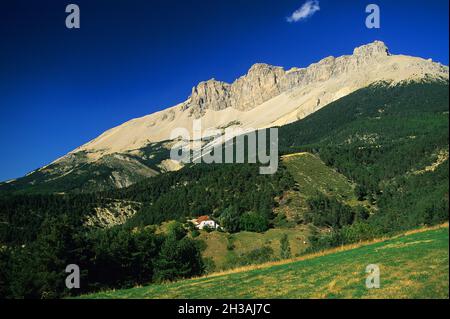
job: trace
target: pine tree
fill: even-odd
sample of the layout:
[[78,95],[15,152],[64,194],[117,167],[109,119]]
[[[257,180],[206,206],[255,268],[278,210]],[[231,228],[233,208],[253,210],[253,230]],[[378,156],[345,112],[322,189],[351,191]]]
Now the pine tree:
[[291,258],[291,251],[289,242],[287,234],[284,234],[282,238],[280,240],[280,255],[281,259],[287,259]]

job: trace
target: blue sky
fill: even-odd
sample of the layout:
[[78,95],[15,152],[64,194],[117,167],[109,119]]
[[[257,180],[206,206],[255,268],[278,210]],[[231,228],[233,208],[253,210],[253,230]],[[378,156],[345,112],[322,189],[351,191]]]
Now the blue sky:
[[[54,160],[109,129],[126,121],[176,104],[187,98],[193,86],[202,80],[213,78],[230,82],[247,71],[253,63],[262,62],[287,67],[297,66],[302,67],[330,55],[350,54],[354,47],[379,39],[385,42],[392,53],[399,53],[430,58],[449,65],[448,0],[406,1],[319,0],[320,9],[304,20],[289,23],[286,19],[306,1],[282,0],[214,0],[168,1],[109,0],[33,1],[16,0],[9,4],[2,4],[0,10],[0,33],[1,39],[0,62],[0,181],[23,175]],[[81,28],[76,30],[65,29],[65,6],[70,3],[77,3],[81,10]],[[370,3],[377,3],[381,10],[381,29],[367,29],[365,25],[365,6]]]

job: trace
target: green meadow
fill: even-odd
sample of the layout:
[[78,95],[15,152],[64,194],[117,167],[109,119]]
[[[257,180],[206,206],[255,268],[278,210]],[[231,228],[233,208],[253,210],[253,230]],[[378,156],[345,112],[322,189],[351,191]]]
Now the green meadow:
[[316,156],[310,153],[297,153],[284,156],[282,160],[297,183],[299,184],[302,195],[306,197],[310,197],[314,196],[319,192],[332,196],[336,196],[343,200],[349,201],[355,199],[354,190],[354,186],[344,175],[340,174],[328,166]]
[[[83,296],[82,298],[252,298],[387,298],[391,299],[404,298],[449,298],[449,231],[447,225],[440,228],[414,231],[388,239],[349,246],[309,256],[304,256],[292,261],[274,262],[259,266],[252,266],[199,278],[113,291],[107,291]],[[368,289],[365,284],[367,276],[366,268],[370,264],[377,264],[380,270],[380,289]]]

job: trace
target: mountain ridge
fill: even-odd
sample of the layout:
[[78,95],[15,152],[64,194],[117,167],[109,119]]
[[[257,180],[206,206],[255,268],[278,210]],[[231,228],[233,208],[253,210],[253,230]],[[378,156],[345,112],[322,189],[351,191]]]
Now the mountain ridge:
[[407,81],[420,81],[430,79],[448,81],[449,71],[448,67],[429,60],[401,55],[392,55],[385,44],[379,40],[375,42],[355,48],[352,55],[345,55],[337,58],[329,56],[304,68],[293,68],[286,70],[281,67],[260,63],[254,64],[247,73],[230,84],[212,79],[201,82],[193,88],[191,96],[185,101],[167,109],[139,118],[133,119],[113,128],[49,164],[30,173],[19,179],[1,183],[2,188],[14,188],[18,185],[35,187],[49,181],[61,184],[67,176],[83,185],[90,185],[95,189],[100,186],[103,190],[111,186],[120,188],[129,186],[143,178],[153,176],[159,173],[179,169],[183,165],[169,159],[169,150],[171,145],[170,134],[173,129],[181,127],[186,129],[192,134],[192,124],[195,119],[202,119],[202,129],[211,128],[223,129],[232,126],[248,130],[282,126],[304,118],[333,102],[355,91],[377,82],[387,82],[393,85]]
[[190,97],[185,101],[161,111],[139,118],[133,119],[105,132],[98,137],[73,151],[86,150],[95,158],[110,153],[135,150],[149,143],[158,142],[169,139],[171,130],[178,127],[187,128],[192,134],[192,120],[201,118],[205,128],[223,126],[238,119],[241,127],[256,129],[284,125],[305,117],[341,97],[377,81],[391,81],[395,83],[406,80],[415,80],[427,77],[448,79],[448,67],[425,59],[399,55],[392,55],[384,43],[380,41],[354,48],[352,55],[346,55],[339,57],[327,57],[304,68],[292,68],[286,71],[281,67],[260,63],[254,64],[245,75],[241,76],[231,84],[213,79],[201,82],[193,88]]

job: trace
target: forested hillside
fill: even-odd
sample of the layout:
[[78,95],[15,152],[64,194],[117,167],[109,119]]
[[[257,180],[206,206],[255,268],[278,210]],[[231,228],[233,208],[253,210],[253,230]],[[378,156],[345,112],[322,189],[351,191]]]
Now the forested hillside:
[[[310,227],[309,250],[316,250],[376,237],[423,225],[432,225],[448,220],[448,139],[449,117],[448,82],[425,81],[392,86],[385,83],[371,86],[344,97],[302,120],[279,128],[279,144],[282,155],[308,151],[335,171],[325,175],[335,178],[328,191],[321,191],[326,181],[304,182],[291,169],[303,170],[302,165],[286,168],[281,160],[277,174],[259,175],[259,164],[188,165],[179,171],[157,175],[120,190],[100,187],[99,191],[85,194],[51,194],[29,195],[22,189],[23,194],[12,194],[7,190],[0,193],[0,295],[10,297],[57,297],[69,294],[64,288],[64,265],[77,262],[82,269],[87,291],[189,277],[203,273],[207,268],[200,255],[203,248],[200,241],[192,239],[194,232],[185,222],[190,217],[208,215],[219,222],[225,232],[263,232],[272,227],[291,227],[292,221],[283,224],[282,213],[287,204],[286,194],[305,194],[304,214],[293,222]],[[124,224],[105,229],[87,226],[86,219],[96,214],[96,208],[105,206],[112,201],[138,203],[135,213]],[[157,232],[157,224],[172,220],[179,220],[166,234]],[[311,163],[326,172],[319,162]]]
[[[82,226],[84,220],[94,213],[94,207],[100,207],[114,200],[123,200],[137,202],[142,204],[136,214],[126,223],[127,227],[143,226],[156,224],[170,220],[184,220],[188,217],[193,217],[207,214],[223,220],[227,224],[227,219],[239,218],[245,213],[250,214],[261,231],[268,229],[272,217],[272,210],[275,204],[274,198],[293,186],[293,179],[282,166],[275,175],[260,175],[257,165],[252,164],[202,165],[193,166],[177,172],[171,172],[154,177],[125,189],[87,194],[47,195],[17,195],[7,196],[0,201],[0,243],[24,243],[34,240],[41,224],[48,218],[59,217],[65,215],[73,225]],[[241,227],[237,225],[235,231],[239,231]]]
[[[257,165],[234,165],[199,165],[178,172],[163,174],[124,190],[83,194],[61,195],[13,195],[2,198],[0,208],[0,241],[2,245],[0,252],[0,295],[10,297],[54,298],[66,295],[68,291],[64,288],[65,266],[75,262],[83,270],[82,279],[86,284],[79,292],[116,287],[125,287],[154,281],[171,280],[202,274],[206,268],[200,254],[204,247],[187,232],[191,229],[176,222],[166,234],[157,233],[155,225],[168,220],[179,220],[184,223],[187,218],[208,214],[221,221],[222,225],[234,233],[241,230],[264,231],[271,227],[275,197],[293,186],[293,181],[284,168],[274,175],[260,175]],[[89,227],[84,223],[86,218],[95,214],[95,208],[114,201],[126,200],[142,203],[136,214],[123,225],[105,229]]]
[[[318,154],[321,159],[357,184],[356,195],[361,201],[366,200],[377,206],[377,210],[364,222],[359,222],[341,227],[334,227],[331,235],[316,238],[318,248],[369,238],[375,235],[425,224],[431,224],[448,220],[448,199],[449,109],[448,82],[426,82],[419,83],[410,83],[394,86],[379,84],[360,90],[335,102],[305,119],[280,128],[280,148],[283,153],[310,151]],[[322,205],[329,206],[325,197]],[[314,206],[322,207],[317,201]]]

